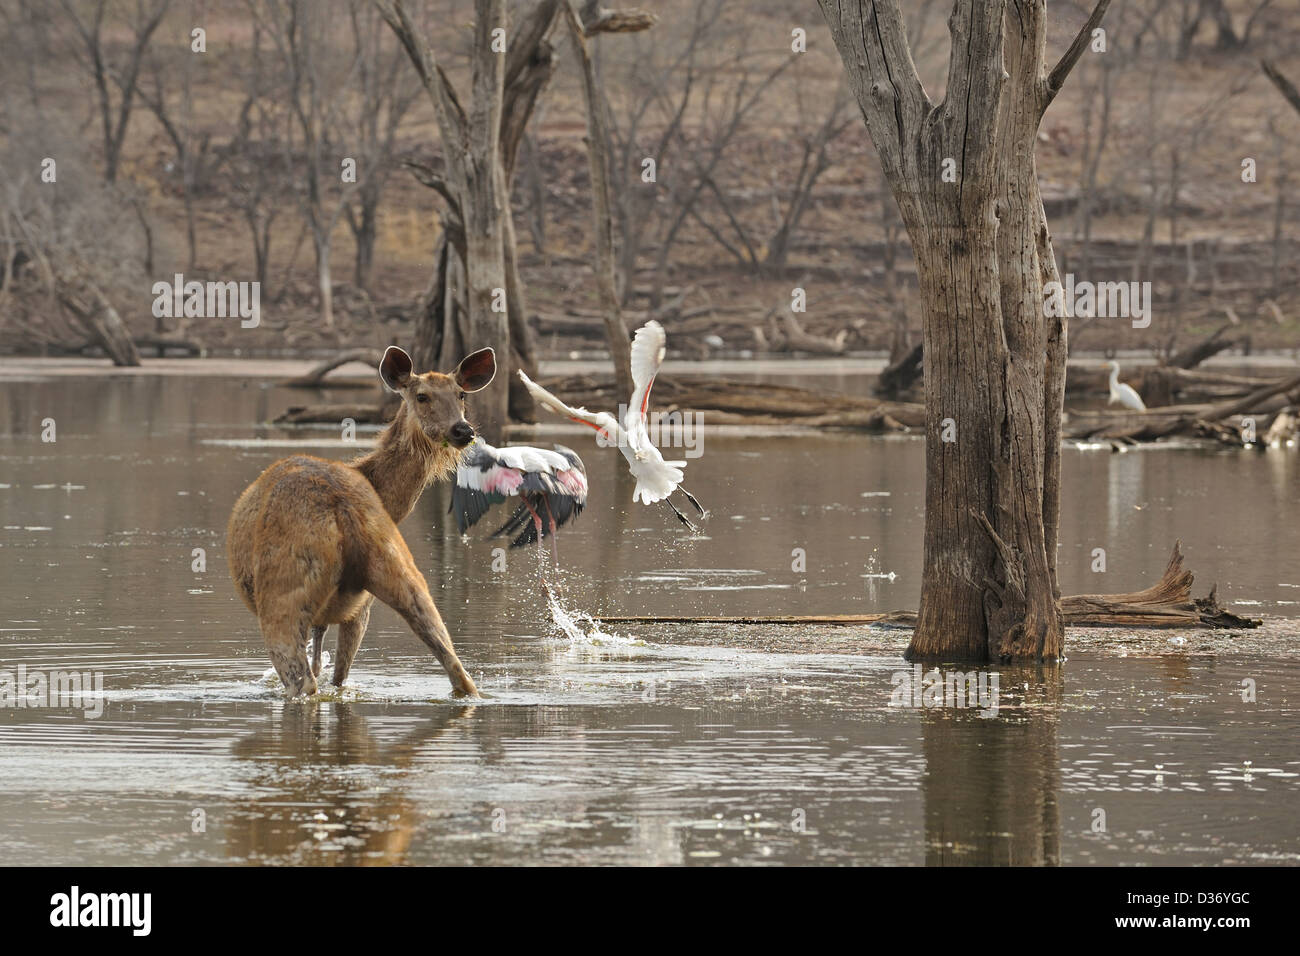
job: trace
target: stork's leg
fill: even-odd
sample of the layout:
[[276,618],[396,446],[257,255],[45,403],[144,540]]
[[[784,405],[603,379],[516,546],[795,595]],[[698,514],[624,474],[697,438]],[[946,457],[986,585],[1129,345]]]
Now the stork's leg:
[[673,504],[669,498],[664,498],[664,500],[672,510],[680,521],[693,533],[699,533],[699,528],[695,525]]
[[696,498],[688,491],[683,487],[679,485],[678,488],[683,492],[690,502],[696,509],[699,513],[701,517],[705,517],[706,513]]
[[552,550],[557,570],[558,566],[557,526],[554,516],[549,504],[549,498],[545,493],[542,497],[542,501],[547,514]]
[[532,516],[539,546],[540,546],[543,526],[542,519],[526,495],[521,495],[521,500]]
[[[521,499],[529,511],[533,518],[535,529],[536,529],[539,563],[543,563],[544,559],[544,546],[542,540],[542,535],[543,523],[540,516],[526,495],[521,495]],[[544,575],[545,573],[543,569],[543,584],[545,587]]]

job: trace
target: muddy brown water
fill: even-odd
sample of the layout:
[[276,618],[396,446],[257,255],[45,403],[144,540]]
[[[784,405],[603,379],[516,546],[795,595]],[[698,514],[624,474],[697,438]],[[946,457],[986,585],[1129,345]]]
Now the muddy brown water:
[[[904,863],[1296,863],[1300,681],[1300,559],[1294,517],[1300,486],[1297,452],[1069,449],[1060,564],[1066,592],[1127,591],[1154,582],[1179,537],[1201,593],[1217,580],[1221,600],[1270,622],[1257,633],[1071,633],[1069,659],[1061,668],[983,668],[985,708],[890,699],[912,671],[900,658],[908,634],[882,629],[593,624],[602,615],[855,613],[916,606],[921,560],[923,445],[913,438],[710,434],[687,468],[688,485],[712,511],[702,536],[690,537],[666,510],[634,506],[620,455],[577,433],[560,438],[583,454],[593,487],[589,509],[559,538],[558,609],[541,596],[539,555],[508,551],[503,569],[483,526],[464,543],[448,526],[446,486],[430,488],[403,529],[469,669],[488,699],[471,706],[449,700],[446,676],[393,612],[378,607],[347,687],[309,701],[285,701],[271,678],[255,620],[234,595],[225,566],[223,530],[234,497],[273,459],[300,451],[344,459],[360,451],[332,429],[289,432],[256,424],[305,396],[252,380],[160,376],[0,380],[0,678],[77,670],[103,678],[103,714],[91,706],[0,706],[0,840],[6,863]],[[56,442],[42,442],[43,420],[54,419]],[[1094,572],[1095,548],[1105,549],[1106,572]]]

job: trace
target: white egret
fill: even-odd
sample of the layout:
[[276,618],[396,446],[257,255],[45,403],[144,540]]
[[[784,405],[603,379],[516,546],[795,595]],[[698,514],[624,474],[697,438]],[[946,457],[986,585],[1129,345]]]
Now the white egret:
[[[622,423],[609,412],[591,412],[582,407],[571,407],[535,383],[520,369],[519,376],[536,401],[551,412],[592,428],[608,443],[615,443],[627,462],[631,472],[637,480],[633,498],[647,505],[664,500],[683,524],[693,531],[699,530],[668,497],[682,485],[686,460],[666,460],[650,440],[647,424],[647,413],[650,390],[666,353],[666,335],[658,321],[651,320],[636,332],[631,347],[631,368],[634,390]],[[702,517],[706,512],[693,495],[680,488]]]
[[1109,383],[1109,397],[1108,404],[1113,404],[1117,402],[1128,408],[1139,411],[1145,411],[1146,407],[1138,393],[1129,384],[1119,383],[1118,378],[1120,369],[1118,363],[1110,360],[1107,365],[1111,371]]

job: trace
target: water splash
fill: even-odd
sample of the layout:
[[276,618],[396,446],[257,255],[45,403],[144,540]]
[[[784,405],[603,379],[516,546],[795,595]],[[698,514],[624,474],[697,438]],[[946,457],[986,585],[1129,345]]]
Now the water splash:
[[[280,679],[274,667],[271,667],[263,672],[258,682],[271,686],[282,686]],[[323,650],[322,655],[321,674],[324,675],[328,672],[331,666],[331,656],[329,650]]]
[[584,611],[566,608],[557,595],[557,590],[544,583],[543,590],[546,596],[553,624],[563,636],[571,642],[597,645],[616,644],[630,646],[646,646],[644,641],[638,638],[604,632],[600,622]]

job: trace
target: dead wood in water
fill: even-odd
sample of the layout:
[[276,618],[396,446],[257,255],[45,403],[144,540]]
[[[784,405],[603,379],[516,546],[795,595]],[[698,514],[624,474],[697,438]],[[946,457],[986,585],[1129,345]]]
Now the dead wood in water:
[[1168,367],[1190,370],[1204,361],[1235,344],[1237,340],[1230,338],[1223,338],[1223,333],[1233,327],[1234,322],[1227,322],[1198,343],[1174,354],[1167,362]]
[[1084,410],[1069,413],[1069,420],[1063,430],[1066,437],[1074,439],[1121,439],[1135,441],[1152,441],[1170,437],[1213,438],[1229,444],[1241,444],[1241,431],[1229,425],[1225,420],[1241,414],[1271,415],[1290,405],[1300,404],[1300,376],[1283,381],[1268,383],[1244,396],[1210,404],[1169,406],[1138,411]]
[[[1176,542],[1162,578],[1154,585],[1141,591],[1124,594],[1071,596],[1061,599],[1064,624],[1073,626],[1157,629],[1208,627],[1218,629],[1248,629],[1260,626],[1261,620],[1237,616],[1217,602],[1217,584],[1205,598],[1193,599],[1190,592],[1195,576],[1184,568],[1180,542]],[[911,611],[892,611],[878,614],[850,615],[708,616],[673,617],[663,616],[598,616],[606,624],[673,623],[801,625],[825,625],[830,626],[863,625],[915,627],[916,613]]]
[[[656,413],[687,411],[705,413],[707,424],[794,425],[805,427],[845,428],[869,431],[903,431],[924,428],[924,409],[922,405],[827,393],[796,387],[742,382],[697,380],[690,378],[658,378],[654,385],[653,402]],[[563,379],[544,381],[545,387],[570,404],[596,409],[613,409],[626,400],[611,383],[586,376],[571,376]]]
[[1195,575],[1184,567],[1180,541],[1175,544],[1162,578],[1154,585],[1141,591],[1123,594],[1069,596],[1062,598],[1062,609],[1067,625],[1148,628],[1208,626],[1214,628],[1251,628],[1259,626],[1260,620],[1239,617],[1218,604],[1216,584],[1205,599],[1193,599],[1190,593]]
[[923,377],[923,356],[924,342],[918,342],[908,353],[881,372],[874,387],[875,394],[887,399],[896,399],[911,388]]
[[1279,447],[1295,439],[1300,431],[1300,420],[1294,407],[1288,406],[1277,414],[1265,435],[1263,444],[1267,447]]
[[[802,388],[751,383],[657,379],[654,390],[655,414],[690,412],[705,414],[708,425],[794,426],[816,428],[839,428],[873,432],[905,432],[924,428],[924,407],[918,404],[822,393]],[[274,423],[286,425],[336,423],[347,417],[358,423],[383,424],[392,416],[392,401],[384,406],[357,403],[293,406],[274,419]],[[545,381],[543,385],[570,404],[598,409],[615,409],[626,399],[612,382],[599,382],[587,376],[575,376]],[[332,363],[325,363],[298,381],[306,385],[309,378]]]
[[[285,387],[319,387],[323,385],[323,379],[332,371],[346,364],[357,362],[367,365],[373,370],[378,367],[382,357],[380,350],[362,348],[343,352],[332,358],[315,366],[303,375],[288,380],[282,383]],[[330,383],[332,387],[341,385],[347,387],[356,387],[356,383]],[[376,382],[366,382],[364,387],[372,387]]]
[[67,288],[59,289],[58,300],[68,311],[76,317],[96,344],[107,354],[116,366],[136,367],[141,364],[140,355],[122,318],[104,294],[94,283],[86,281],[90,302],[86,302],[77,291]]
[[291,407],[273,420],[273,424],[290,425],[313,424],[339,424],[345,419],[351,419],[358,424],[385,424],[391,420],[397,402],[383,405],[351,403],[345,404],[324,404],[309,406],[297,406]]

